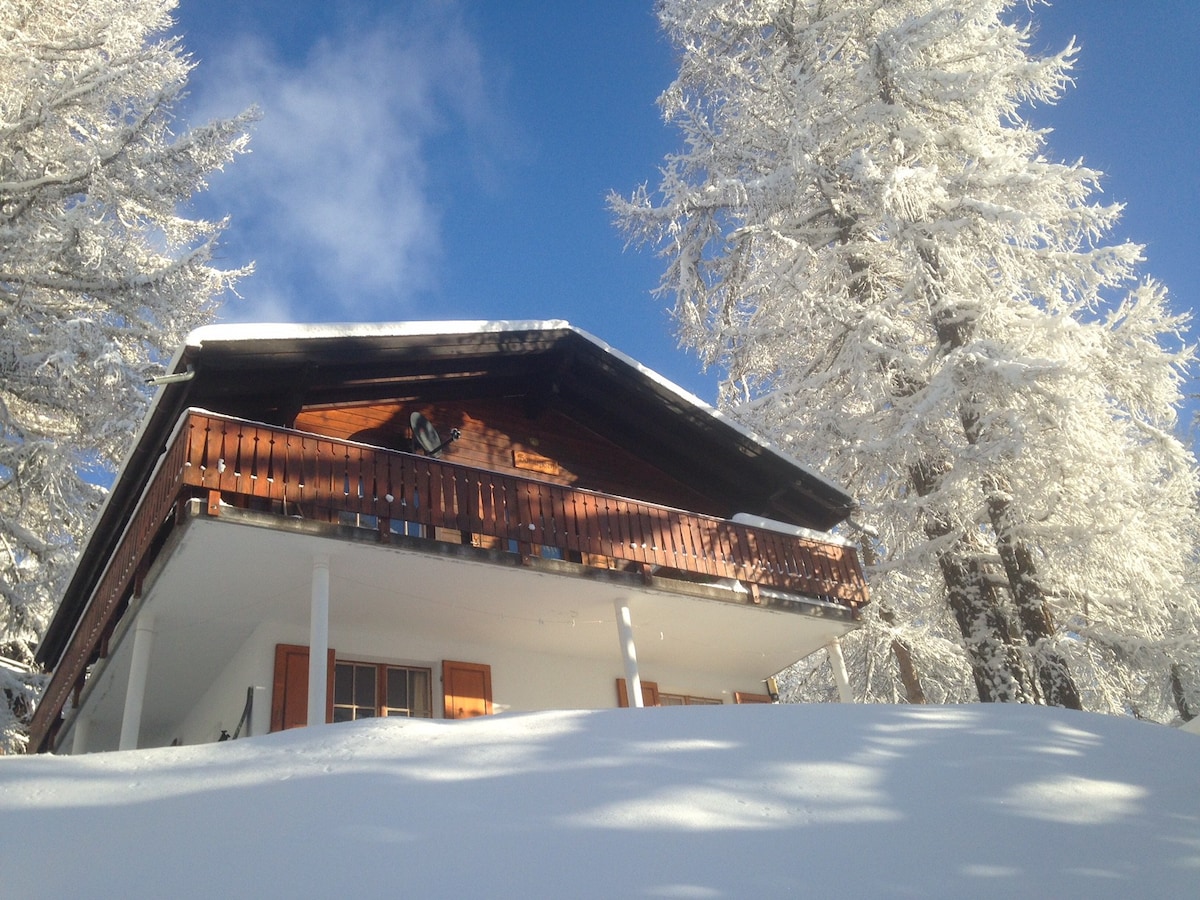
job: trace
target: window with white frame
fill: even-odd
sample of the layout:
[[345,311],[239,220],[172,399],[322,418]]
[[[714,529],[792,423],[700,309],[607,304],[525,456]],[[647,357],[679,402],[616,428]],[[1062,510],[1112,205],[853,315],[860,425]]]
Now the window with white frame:
[[347,661],[337,661],[335,665],[333,715],[333,721],[338,722],[385,716],[432,717],[431,674],[429,668]]

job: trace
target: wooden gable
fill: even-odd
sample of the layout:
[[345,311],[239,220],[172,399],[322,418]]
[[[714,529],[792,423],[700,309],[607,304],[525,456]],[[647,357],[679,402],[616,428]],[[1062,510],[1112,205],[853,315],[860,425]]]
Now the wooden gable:
[[454,427],[462,436],[440,454],[445,461],[584,489],[632,497],[662,505],[718,516],[732,515],[699,486],[688,485],[664,473],[628,448],[619,445],[560,412],[543,407],[534,409],[520,399],[498,398],[482,400],[428,403],[392,401],[303,409],[294,422],[295,429],[406,452],[412,449],[410,416],[417,411],[433,422],[444,438]]

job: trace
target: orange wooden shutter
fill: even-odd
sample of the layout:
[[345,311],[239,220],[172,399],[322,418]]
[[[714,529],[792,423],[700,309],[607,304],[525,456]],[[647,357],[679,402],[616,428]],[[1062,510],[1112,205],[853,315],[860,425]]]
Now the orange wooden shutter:
[[[641,685],[644,707],[656,707],[660,705],[658,683],[642,680]],[[619,707],[625,708],[630,706],[626,679],[618,678],[616,682]]]
[[[307,725],[309,647],[300,645],[276,644],[272,701],[271,732]],[[332,721],[335,657],[335,651],[331,648],[328,652],[327,670],[328,674],[326,722]]]
[[444,716],[448,719],[473,717],[492,714],[492,696],[490,666],[482,664],[452,661],[442,662],[442,669],[444,696]]

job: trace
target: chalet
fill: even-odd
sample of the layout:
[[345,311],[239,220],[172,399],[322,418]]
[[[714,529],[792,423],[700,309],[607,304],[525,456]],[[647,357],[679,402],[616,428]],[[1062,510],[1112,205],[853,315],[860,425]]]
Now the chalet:
[[39,663],[53,675],[31,725],[30,751],[80,752],[212,741],[307,724],[385,715],[457,717],[516,710],[764,701],[770,676],[852,630],[868,594],[853,546],[828,532],[853,511],[848,494],[631,359],[566,323],[554,321],[336,326],[212,326],[194,332],[169,366],[39,650]]

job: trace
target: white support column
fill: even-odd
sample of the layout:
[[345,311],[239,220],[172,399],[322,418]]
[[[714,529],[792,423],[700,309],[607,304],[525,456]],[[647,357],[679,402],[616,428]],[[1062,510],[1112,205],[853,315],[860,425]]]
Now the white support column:
[[834,638],[825,646],[832,669],[835,682],[837,686],[840,702],[847,703],[853,703],[854,699],[849,680],[843,653],[838,639]]
[[73,733],[71,755],[80,755],[87,752],[87,747],[90,737],[90,729],[91,721],[90,717],[80,715],[76,717]]
[[133,639],[129,676],[118,746],[119,750],[136,749],[138,745],[139,735],[149,671],[149,662],[155,630],[154,614],[142,611],[137,617]]
[[327,696],[327,661],[329,642],[329,613],[330,591],[329,558],[323,555],[315,555],[313,561],[311,592],[307,725],[324,724],[326,720]]
[[619,639],[625,674],[629,705],[640,708],[644,706],[629,605],[625,598],[617,597],[614,602]]

